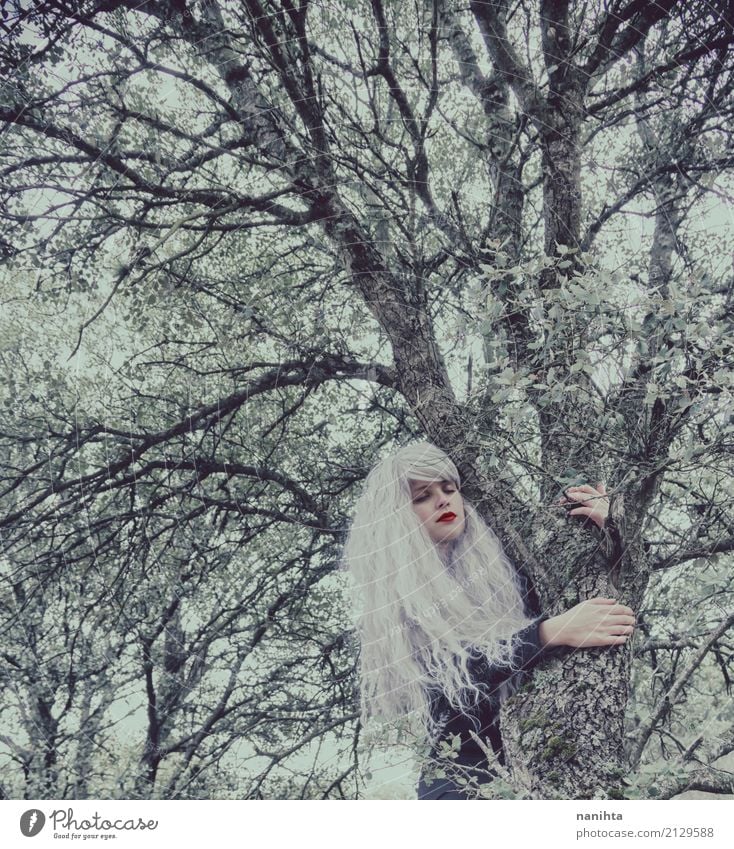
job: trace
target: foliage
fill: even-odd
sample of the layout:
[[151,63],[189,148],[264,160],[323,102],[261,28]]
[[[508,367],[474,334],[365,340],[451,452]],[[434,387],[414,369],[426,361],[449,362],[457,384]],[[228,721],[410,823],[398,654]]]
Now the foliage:
[[[356,659],[338,567],[340,545],[359,483],[385,448],[421,434],[451,450],[476,501],[498,505],[497,527],[512,554],[513,526],[553,559],[564,551],[547,509],[560,487],[583,476],[605,480],[626,499],[630,531],[648,553],[640,584],[645,594],[628,718],[630,786],[645,787],[646,769],[669,795],[691,784],[725,792],[713,762],[731,751],[731,578],[732,292],[729,203],[732,184],[732,23],[723,3],[519,3],[286,0],[42,0],[8,7],[0,56],[2,323],[2,583],[2,791],[8,797],[354,797],[364,792],[356,695]],[[560,594],[566,573],[538,581],[544,600]]]

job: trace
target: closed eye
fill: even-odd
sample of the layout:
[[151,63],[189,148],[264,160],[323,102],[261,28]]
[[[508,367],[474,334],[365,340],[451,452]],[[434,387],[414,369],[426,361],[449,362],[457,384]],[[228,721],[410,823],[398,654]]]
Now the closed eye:
[[[413,503],[418,503],[425,500],[430,493],[427,490],[422,492],[417,495],[412,499]],[[443,491],[448,494],[451,494],[457,491],[456,487],[450,484],[445,484],[441,487]]]

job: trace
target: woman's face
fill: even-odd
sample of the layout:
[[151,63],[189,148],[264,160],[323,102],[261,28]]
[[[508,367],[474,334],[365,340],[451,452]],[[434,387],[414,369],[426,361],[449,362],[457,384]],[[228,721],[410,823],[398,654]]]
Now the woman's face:
[[410,480],[412,508],[426,529],[432,541],[437,544],[447,543],[458,538],[465,530],[465,514],[462,496],[452,481],[440,480],[430,482],[424,481]]

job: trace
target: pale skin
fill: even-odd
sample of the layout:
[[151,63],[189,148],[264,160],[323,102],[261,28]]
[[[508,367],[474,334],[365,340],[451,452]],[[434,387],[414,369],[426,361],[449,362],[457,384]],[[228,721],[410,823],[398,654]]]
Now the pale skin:
[[[612,598],[596,597],[581,602],[562,614],[550,618],[541,623],[539,630],[540,641],[545,646],[567,646],[579,648],[603,647],[625,644],[634,631],[635,619],[633,610]],[[465,514],[462,496],[453,481],[439,480],[429,482],[410,480],[411,505],[433,542],[442,549],[463,533],[465,526]],[[590,518],[599,528],[603,527],[609,511],[609,501],[604,483],[600,482],[594,487],[588,484],[567,488],[558,506],[578,501],[579,506],[568,511],[569,515]],[[453,519],[445,514],[455,514]]]

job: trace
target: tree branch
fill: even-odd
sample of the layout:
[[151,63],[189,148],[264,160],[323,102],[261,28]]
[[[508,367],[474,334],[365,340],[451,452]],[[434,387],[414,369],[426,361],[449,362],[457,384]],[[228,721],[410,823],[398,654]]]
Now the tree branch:
[[714,643],[734,624],[734,612],[732,612],[714,629],[710,632],[705,640],[686,668],[680,674],[652,711],[648,719],[641,723],[640,729],[636,735],[634,747],[630,759],[632,766],[637,767],[645,747],[654,731],[657,724],[668,714],[675,704],[684,686],[699,667]]
[[505,23],[507,8],[506,0],[471,0],[470,7],[479,25],[490,57],[497,71],[514,91],[524,111],[537,121],[541,116],[547,104],[533,81],[530,68],[523,64],[512,46]]

